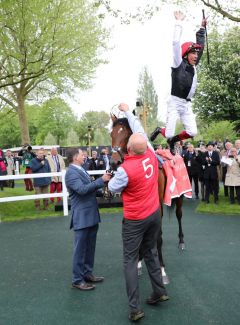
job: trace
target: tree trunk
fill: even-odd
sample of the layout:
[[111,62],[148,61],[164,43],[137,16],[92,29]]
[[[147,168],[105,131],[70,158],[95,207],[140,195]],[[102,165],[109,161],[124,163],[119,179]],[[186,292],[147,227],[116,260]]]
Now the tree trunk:
[[18,104],[17,109],[19,119],[19,123],[21,134],[21,138],[22,144],[27,143],[31,144],[30,143],[30,139],[29,132],[28,123],[25,110],[24,103],[25,105],[25,100],[24,96],[19,95],[17,99]]

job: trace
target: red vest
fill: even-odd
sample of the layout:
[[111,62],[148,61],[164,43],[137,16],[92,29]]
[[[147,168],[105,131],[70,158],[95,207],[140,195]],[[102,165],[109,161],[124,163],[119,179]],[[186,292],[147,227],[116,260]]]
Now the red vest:
[[146,218],[156,211],[159,207],[158,184],[158,162],[156,157],[154,153],[149,149],[147,149],[146,153],[138,156],[129,156],[127,154],[124,158],[124,163],[120,166],[124,168],[124,169],[127,174],[128,178],[128,184],[122,193],[123,204],[124,214],[124,218],[132,220],[141,220]]

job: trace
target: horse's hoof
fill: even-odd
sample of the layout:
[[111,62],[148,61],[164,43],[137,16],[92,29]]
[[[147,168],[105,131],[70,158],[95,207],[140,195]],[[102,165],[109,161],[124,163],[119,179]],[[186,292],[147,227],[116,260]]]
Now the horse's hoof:
[[163,279],[163,283],[164,285],[168,285],[170,282],[169,277],[166,275],[165,275],[161,278]]
[[185,251],[186,246],[185,248],[185,243],[180,243],[179,246],[179,250],[183,251],[184,249]]

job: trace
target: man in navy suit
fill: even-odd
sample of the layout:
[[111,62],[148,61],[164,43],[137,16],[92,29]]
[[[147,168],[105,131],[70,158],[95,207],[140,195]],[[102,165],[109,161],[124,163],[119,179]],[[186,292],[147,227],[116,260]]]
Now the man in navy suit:
[[219,182],[217,168],[220,164],[220,160],[219,153],[213,149],[214,147],[214,142],[209,141],[207,145],[207,151],[204,153],[203,160],[202,164],[205,166],[204,171],[204,179],[206,191],[205,192],[205,199],[206,203],[209,203],[209,199],[210,193],[213,193],[214,197],[214,203],[218,205],[219,184]]
[[91,290],[95,288],[94,282],[102,282],[105,278],[94,276],[93,273],[94,259],[97,233],[99,225],[100,218],[96,196],[96,190],[103,187],[105,183],[109,181],[111,177],[111,173],[106,173],[94,181],[91,181],[91,178],[82,166],[84,162],[84,155],[82,149],[72,149],[68,154],[69,167],[66,173],[66,185],[68,189],[71,200],[71,220],[70,229],[73,228],[74,232],[73,270],[73,274],[72,287],[82,290]]

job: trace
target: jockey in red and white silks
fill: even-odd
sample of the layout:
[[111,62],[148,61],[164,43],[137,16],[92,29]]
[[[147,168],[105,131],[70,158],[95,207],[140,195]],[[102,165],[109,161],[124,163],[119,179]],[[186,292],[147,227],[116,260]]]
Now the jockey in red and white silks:
[[[152,134],[150,138],[153,141],[159,133],[171,140],[172,143],[197,135],[197,127],[194,115],[192,111],[192,105],[191,100],[196,90],[197,78],[196,66],[201,58],[203,52],[205,40],[205,33],[206,19],[203,19],[201,27],[196,34],[196,43],[190,42],[183,43],[181,47],[180,41],[182,30],[182,26],[181,22],[185,16],[180,12],[178,11],[174,13],[177,23],[175,24],[173,40],[173,52],[172,77],[171,95],[168,101],[166,128],[157,128]],[[179,135],[175,136],[175,130],[177,119],[180,119],[184,126],[185,130],[180,133]]]

